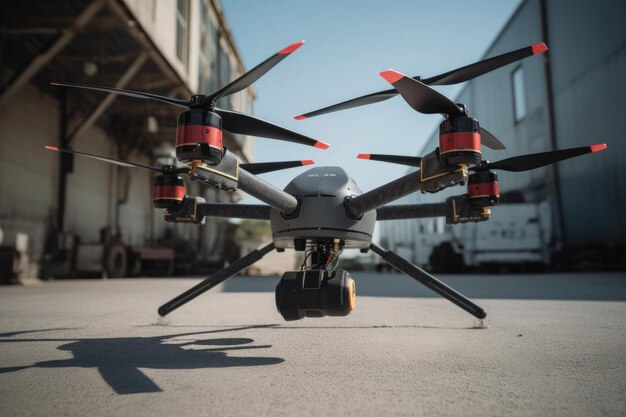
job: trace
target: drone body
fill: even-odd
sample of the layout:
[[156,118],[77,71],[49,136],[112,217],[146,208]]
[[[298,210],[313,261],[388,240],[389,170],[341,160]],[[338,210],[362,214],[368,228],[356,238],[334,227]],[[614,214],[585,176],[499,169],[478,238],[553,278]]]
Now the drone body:
[[[424,270],[372,242],[376,221],[438,217],[445,217],[447,224],[487,221],[491,208],[499,203],[499,186],[497,174],[491,170],[525,171],[607,148],[604,144],[514,157],[491,163],[482,159],[481,145],[497,150],[505,147],[497,138],[482,127],[463,104],[453,102],[428,86],[459,83],[519,60],[548,50],[544,44],[537,44],[473,64],[431,78],[408,77],[394,70],[382,71],[381,76],[395,88],[371,94],[296,117],[300,120],[331,112],[386,100],[398,94],[416,111],[427,114],[443,114],[445,118],[441,125],[439,147],[422,157],[399,155],[359,154],[358,158],[414,166],[416,171],[364,193],[341,167],[315,167],[297,176],[282,191],[259,178],[255,174],[312,164],[312,160],[240,164],[237,158],[221,144],[222,129],[243,134],[266,137],[326,149],[327,144],[249,115],[215,108],[218,98],[243,90],[303,44],[299,41],[285,48],[233,82],[208,95],[194,95],[188,101],[151,94],[103,87],[62,84],[55,85],[83,88],[166,102],[186,109],[178,117],[175,154],[184,167],[169,166],[157,167],[123,161],[52,146],[47,149],[82,155],[122,166],[149,169],[156,173],[154,188],[154,207],[164,210],[165,221],[201,224],[206,216],[268,220],[271,224],[273,242],[246,255],[160,307],[157,312],[164,316],[252,265],[273,250],[292,249],[306,253],[300,270],[286,272],[276,286],[276,308],[287,321],[306,317],[345,316],[356,307],[356,283],[348,272],[338,268],[339,257],[344,249],[371,250],[391,265],[481,320],[487,315],[483,309]],[[227,192],[239,189],[264,202],[256,205],[207,203],[201,197],[186,195],[185,183],[181,175]],[[433,193],[458,185],[467,186],[467,194],[450,197],[444,202],[433,204],[387,205],[416,191]]]
[[315,167],[298,176],[285,187],[284,191],[296,197],[299,201],[298,212],[288,217],[276,209],[271,210],[270,216],[273,240],[276,248],[281,249],[303,247],[318,241],[333,241],[337,239],[341,241],[344,248],[366,249],[370,246],[376,220],[376,210],[371,210],[356,218],[349,215],[345,205],[346,200],[363,193],[342,168],[338,167]]

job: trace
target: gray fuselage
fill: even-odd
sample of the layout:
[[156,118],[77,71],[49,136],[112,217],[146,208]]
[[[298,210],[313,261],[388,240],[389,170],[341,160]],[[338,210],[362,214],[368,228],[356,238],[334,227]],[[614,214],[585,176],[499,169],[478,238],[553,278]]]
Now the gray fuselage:
[[310,244],[332,240],[339,239],[345,242],[345,248],[368,248],[371,242],[376,220],[376,210],[365,212],[359,219],[352,218],[348,215],[344,201],[348,198],[363,194],[355,183],[341,167],[315,167],[296,177],[283,190],[299,199],[299,210],[292,216],[287,217],[277,210],[272,208],[270,217],[274,243],[277,248],[294,248],[294,239],[305,239]]

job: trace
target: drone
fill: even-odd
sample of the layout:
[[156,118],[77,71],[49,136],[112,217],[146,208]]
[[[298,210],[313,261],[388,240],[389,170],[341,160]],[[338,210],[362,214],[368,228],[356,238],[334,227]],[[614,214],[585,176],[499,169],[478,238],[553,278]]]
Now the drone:
[[[394,253],[372,242],[376,221],[444,217],[449,224],[487,221],[500,198],[498,178],[495,170],[519,172],[541,167],[574,157],[606,149],[606,144],[601,144],[518,156],[492,162],[482,159],[481,145],[497,150],[506,148],[496,137],[481,126],[464,104],[453,102],[429,86],[461,83],[511,63],[547,51],[547,46],[542,42],[428,78],[406,76],[392,69],[379,73],[394,88],[353,99],[295,117],[299,120],[386,100],[399,94],[417,112],[445,116],[439,127],[439,147],[422,157],[397,155],[359,154],[357,158],[401,164],[417,168],[413,172],[367,192],[362,192],[342,167],[314,167],[296,177],[282,190],[259,178],[257,174],[312,164],[312,160],[240,164],[236,156],[222,145],[222,130],[280,140],[326,149],[328,144],[252,116],[215,107],[218,99],[245,89],[302,45],[302,41],[291,44],[227,85],[208,95],[195,95],[186,101],[150,93],[78,84],[52,83],[57,86],[87,89],[165,102],[186,109],[178,115],[176,135],[176,155],[180,164],[159,167],[109,158],[62,147],[45,146],[50,150],[75,154],[126,167],[148,169],[155,173],[153,201],[155,207],[164,210],[164,221],[202,224],[207,216],[233,218],[270,220],[273,242],[249,253],[158,308],[158,315],[165,316],[207,291],[246,269],[272,251],[282,252],[289,248],[305,254],[300,270],[285,272],[276,285],[275,296],[277,310],[286,321],[325,316],[347,316],[356,306],[356,282],[348,271],[338,268],[339,257],[345,249],[355,249],[365,253],[372,251],[392,266],[479,319],[486,318],[486,311],[426,271]],[[184,175],[191,179],[227,192],[242,190],[265,204],[207,203],[202,197],[186,195]],[[448,197],[443,203],[395,205],[388,204],[417,191],[432,193],[457,185],[468,187],[466,194]]]

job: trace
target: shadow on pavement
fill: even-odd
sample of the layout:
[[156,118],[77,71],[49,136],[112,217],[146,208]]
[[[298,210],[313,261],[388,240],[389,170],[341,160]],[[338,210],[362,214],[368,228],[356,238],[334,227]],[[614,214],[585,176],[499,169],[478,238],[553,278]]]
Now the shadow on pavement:
[[[508,275],[435,275],[441,280],[466,296],[472,298],[502,299],[571,300],[626,301],[626,273],[562,273],[564,274]],[[438,297],[438,295],[406,275],[395,273],[370,273],[355,271],[352,275],[356,281],[357,295],[366,296],[397,297]],[[224,283],[223,292],[273,292],[279,277],[253,277],[237,276]]]
[[[31,368],[70,368],[75,367],[96,368],[108,385],[118,394],[128,394],[162,392],[157,384],[141,372],[139,368],[164,369],[194,369],[274,365],[284,362],[283,358],[269,357],[231,357],[225,352],[231,350],[250,350],[271,348],[271,345],[248,346],[255,341],[249,338],[222,338],[204,339],[197,336],[215,333],[258,328],[265,328],[271,326],[246,326],[235,328],[183,333],[152,337],[95,338],[91,339],[0,339],[0,343],[69,342],[58,347],[59,350],[72,351],[73,359],[44,361],[27,366],[17,366],[0,368],[0,373],[9,373]],[[14,332],[5,334],[20,334],[28,332]],[[32,332],[40,332],[46,330],[36,330]]]

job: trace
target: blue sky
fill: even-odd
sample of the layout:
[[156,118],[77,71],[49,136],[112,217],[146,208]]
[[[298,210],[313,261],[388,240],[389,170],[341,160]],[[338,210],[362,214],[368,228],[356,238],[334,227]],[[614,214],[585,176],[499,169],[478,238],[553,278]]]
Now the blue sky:
[[[440,116],[416,114],[399,96],[384,102],[300,121],[292,119],[297,115],[365,94],[390,88],[378,73],[391,68],[411,76],[432,76],[479,60],[519,4],[520,0],[430,1],[309,0],[303,1],[273,0],[222,0],[225,13],[246,68],[251,68],[292,42],[306,39],[307,43],[253,85],[257,95],[253,110],[256,116],[330,143],[330,149],[323,150],[255,137],[256,162],[301,159],[312,159],[319,165],[343,166],[364,192],[405,174],[406,167],[356,159],[357,153],[383,153],[416,155],[440,121]],[[264,179],[281,188],[306,168],[298,168],[262,175]],[[461,89],[460,85],[436,88],[453,99]],[[244,202],[256,202],[253,198],[246,196]]]

